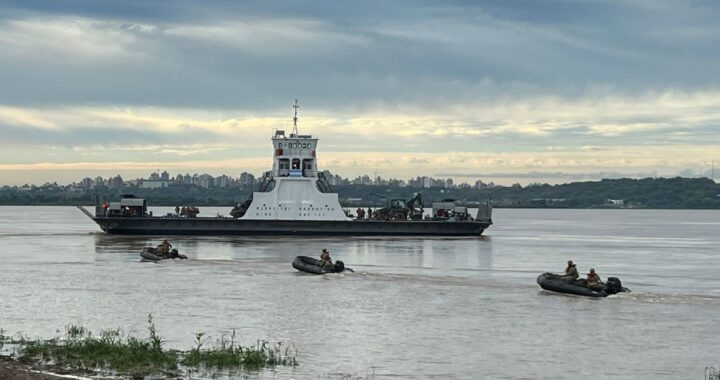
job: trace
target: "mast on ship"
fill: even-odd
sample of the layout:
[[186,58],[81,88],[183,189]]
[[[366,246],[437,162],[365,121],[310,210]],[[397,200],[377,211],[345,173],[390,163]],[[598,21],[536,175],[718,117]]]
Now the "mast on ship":
[[316,162],[316,148],[318,139],[310,135],[300,135],[298,129],[298,109],[300,107],[296,98],[293,105],[294,111],[292,134],[286,135],[284,130],[276,130],[272,139],[274,148],[274,157],[272,177],[276,178],[287,177],[295,177],[318,178]]
[[292,137],[297,137],[299,133],[298,132],[297,123],[298,119],[297,115],[298,109],[300,106],[298,105],[298,101],[296,98],[293,106],[294,110],[293,127],[293,132],[291,136]]

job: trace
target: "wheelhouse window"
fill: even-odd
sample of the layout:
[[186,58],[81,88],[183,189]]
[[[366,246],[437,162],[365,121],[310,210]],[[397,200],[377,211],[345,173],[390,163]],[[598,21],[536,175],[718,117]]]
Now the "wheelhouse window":
[[300,160],[298,159],[293,159],[292,162],[292,169],[300,169]]
[[289,159],[279,159],[278,164],[278,176],[284,177],[289,175],[290,161]]
[[311,159],[303,159],[302,166],[302,170],[303,176],[314,176],[312,175],[313,167],[313,160]]

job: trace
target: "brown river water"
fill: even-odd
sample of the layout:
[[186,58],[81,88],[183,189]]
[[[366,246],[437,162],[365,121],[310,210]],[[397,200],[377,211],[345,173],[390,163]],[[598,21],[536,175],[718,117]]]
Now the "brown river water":
[[[95,330],[117,328],[138,337],[146,337],[147,315],[152,313],[159,332],[170,348],[191,349],[197,331],[215,337],[235,331],[240,342],[251,345],[258,340],[290,342],[299,348],[297,368],[280,367],[248,374],[249,378],[308,379],[342,378],[577,379],[702,379],[706,366],[720,366],[720,211],[495,209],[494,224],[481,238],[334,237],[170,237],[171,242],[189,260],[141,263],[138,253],[143,246],[158,244],[165,236],[108,236],[74,207],[0,206],[0,327],[7,335],[21,333],[29,337],[52,338],[71,322]],[[594,266],[603,278],[617,275],[632,292],[597,300],[542,291],[534,281],[544,271],[561,272],[567,260],[573,258],[582,274]],[[318,256],[321,248],[329,248],[334,259],[342,259],[355,273],[315,276],[297,273],[289,264],[296,255]],[[204,215],[229,212],[224,208],[204,208]],[[154,208],[156,214],[170,209]]]

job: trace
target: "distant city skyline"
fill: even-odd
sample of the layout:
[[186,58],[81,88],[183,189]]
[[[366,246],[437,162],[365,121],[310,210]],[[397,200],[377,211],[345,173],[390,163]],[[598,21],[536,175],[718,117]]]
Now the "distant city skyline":
[[[598,177],[590,178],[583,175],[564,173],[528,173],[523,176],[514,177],[517,174],[490,173],[486,175],[479,174],[474,176],[445,174],[423,175],[412,177],[403,177],[381,176],[377,172],[370,174],[363,174],[353,177],[344,176],[329,170],[321,170],[332,185],[362,184],[383,185],[390,181],[395,182],[393,186],[436,187],[455,187],[463,185],[479,188],[486,187],[519,185],[523,186],[540,183],[546,183],[553,184],[596,180],[603,179],[631,178],[638,179],[653,177],[709,178],[714,180],[714,168],[708,171],[695,173],[689,169],[673,175],[660,176],[656,173],[637,173],[633,176],[620,173],[598,173]],[[77,177],[67,181],[45,180],[37,183],[5,184],[0,183],[0,187],[39,186],[54,184],[61,186],[72,186],[93,187],[99,181],[103,181],[106,186],[115,178],[119,178],[120,184],[154,188],[163,187],[171,183],[195,184],[204,187],[225,187],[243,185],[253,186],[257,181],[261,181],[265,171],[254,173],[244,171],[236,175],[225,173],[215,175],[204,172],[200,173],[178,172],[173,174],[170,170],[157,170],[138,176],[123,175],[118,173],[105,176],[99,175]],[[549,182],[539,181],[538,178],[559,178],[565,181]],[[525,181],[509,181],[518,178],[527,180]],[[218,180],[222,181],[222,185],[217,184]]]
[[448,172],[458,179],[480,177],[502,184],[540,182],[555,183],[611,177],[670,176],[683,173],[710,173],[713,162],[720,163],[720,68],[719,32],[720,6],[715,0],[665,1],[641,0],[625,2],[550,0],[527,2],[484,0],[472,2],[397,1],[337,2],[204,2],[75,1],[68,3],[3,1],[0,30],[0,185],[70,181],[87,176],[140,176],[158,167],[177,172],[206,172],[213,175],[268,171],[272,149],[269,139],[273,129],[291,130],[294,98],[300,99],[300,132],[319,136],[318,167],[350,177],[376,172],[386,177],[440,176]]

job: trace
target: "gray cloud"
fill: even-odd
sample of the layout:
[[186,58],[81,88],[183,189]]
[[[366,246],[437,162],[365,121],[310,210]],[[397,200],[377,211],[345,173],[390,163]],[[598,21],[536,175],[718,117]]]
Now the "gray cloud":
[[73,147],[89,148],[96,146],[111,145],[115,146],[145,144],[160,144],[164,142],[171,144],[189,144],[212,143],[223,141],[224,138],[207,131],[187,128],[180,134],[170,134],[158,131],[121,128],[100,128],[89,126],[81,126],[69,129],[38,129],[8,125],[0,123],[0,134],[3,138],[0,145],[49,146],[75,148]]
[[[404,106],[415,107],[445,105],[471,98],[482,99],[544,94],[572,97],[598,90],[622,93],[638,93],[669,88],[705,88],[719,85],[715,72],[720,56],[716,47],[720,37],[716,24],[720,11],[710,2],[697,2],[691,8],[684,2],[666,2],[662,7],[643,2],[596,2],[557,1],[516,3],[503,1],[465,2],[373,2],[361,4],[341,2],[221,2],[199,5],[194,2],[37,2],[5,2],[6,18],[0,22],[0,47],[4,52],[0,59],[0,103],[16,105],[63,104],[137,104],[169,107],[275,109],[288,98],[300,96],[304,102],[325,110]],[[90,51],[104,45],[110,52],[94,56]],[[57,36],[56,31],[68,30],[74,24],[77,32]],[[23,47],[33,50],[31,58],[23,54]],[[22,40],[24,45],[12,45],[12,39]],[[54,48],[42,50],[42,41]]]

